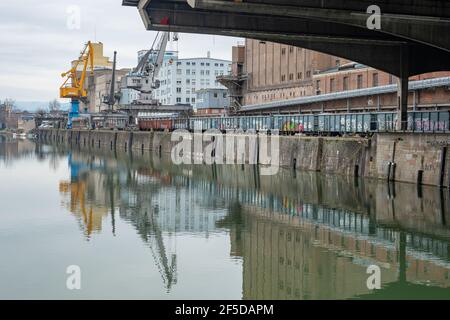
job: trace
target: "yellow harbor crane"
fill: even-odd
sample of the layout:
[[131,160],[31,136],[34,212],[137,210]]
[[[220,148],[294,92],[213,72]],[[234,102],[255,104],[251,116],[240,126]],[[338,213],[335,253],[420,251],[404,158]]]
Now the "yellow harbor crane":
[[[60,88],[60,98],[71,98],[71,109],[69,113],[67,128],[72,129],[72,119],[79,116],[79,101],[87,98],[87,91],[85,88],[85,83],[88,65],[90,68],[90,74],[94,75],[94,49],[92,44],[89,40],[82,51],[78,60],[73,63],[72,67],[69,71],[62,73],[61,77],[66,78],[63,84]],[[78,67],[82,62],[83,66],[83,70],[78,73]]]

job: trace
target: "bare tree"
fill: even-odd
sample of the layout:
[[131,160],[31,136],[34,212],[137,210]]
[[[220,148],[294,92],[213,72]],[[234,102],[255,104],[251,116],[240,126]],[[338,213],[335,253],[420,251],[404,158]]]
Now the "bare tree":
[[41,116],[39,117],[43,117],[46,113],[46,110],[43,108],[38,108],[40,109],[36,110],[36,115]]
[[3,105],[7,108],[5,109],[12,111],[15,106],[15,101],[12,99],[6,98],[4,101]]
[[50,100],[48,108],[50,113],[59,113],[61,106],[58,100],[56,99],[55,99],[51,101]]

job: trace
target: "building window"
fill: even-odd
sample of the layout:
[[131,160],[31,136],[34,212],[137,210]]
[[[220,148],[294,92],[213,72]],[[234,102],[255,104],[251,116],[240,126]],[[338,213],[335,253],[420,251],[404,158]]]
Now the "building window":
[[307,71],[306,73],[306,77],[309,78],[311,77],[311,71]]
[[206,75],[210,75],[210,70],[206,70]]
[[294,80],[294,74],[291,73],[289,76],[289,79],[290,81]]
[[227,93],[223,93],[223,98],[227,98]]
[[190,98],[186,98],[186,103],[190,103]]
[[182,70],[181,69],[177,69],[177,75],[182,75]]
[[185,63],[188,65],[190,65],[190,62]]
[[349,89],[349,77],[347,76],[346,75],[343,79],[343,90],[345,91]]
[[196,99],[194,98],[192,98],[192,103],[195,103],[196,101]]
[[294,52],[294,47],[291,46],[289,49],[289,52],[292,53]]
[[363,77],[362,75],[358,75],[357,78],[357,89],[362,89],[363,85]]
[[394,79],[392,78],[394,78],[392,74],[389,74],[389,84],[393,84],[394,83]]
[[177,66],[183,65],[182,64],[182,62],[177,62]]
[[210,63],[206,63],[206,66],[210,66]]
[[216,93],[214,93],[214,98],[217,98],[218,96],[218,94]]
[[321,82],[320,80],[316,80],[316,94],[318,94],[319,96],[320,92],[320,88]]
[[286,53],[286,48],[282,48],[281,53],[283,55],[287,54]]
[[205,65],[204,62],[201,62],[201,66],[204,66]]
[[190,79],[186,79],[186,84],[189,85],[190,85]]
[[298,80],[302,79],[302,72],[299,72],[297,75],[297,79],[300,79]]
[[190,69],[186,69],[186,75],[190,75]]
[[181,98],[177,97],[179,98],[176,98],[176,102],[179,103],[181,103]]
[[335,80],[336,79],[332,78],[330,80],[330,92],[334,92],[335,90]]
[[372,78],[373,87],[379,86],[378,85],[378,73],[374,73],[372,76],[373,80]]
[[286,79],[286,75],[282,75],[281,80],[283,83]]
[[215,66],[218,67],[220,65],[217,63],[215,63]]
[[181,89],[182,91],[181,87],[177,87],[176,90],[177,93],[181,93]]

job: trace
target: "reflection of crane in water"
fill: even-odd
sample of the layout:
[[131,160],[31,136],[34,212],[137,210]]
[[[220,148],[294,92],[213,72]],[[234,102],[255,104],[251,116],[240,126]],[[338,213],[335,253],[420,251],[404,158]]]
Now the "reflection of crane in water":
[[[121,206],[120,215],[122,219],[126,220],[134,226],[142,239],[150,248],[153,259],[162,279],[168,293],[177,281],[176,241],[172,234],[164,235],[159,220],[159,209],[158,205],[154,205],[154,197],[165,192],[165,190],[160,190],[168,183],[164,180],[168,177],[162,176],[160,172],[145,166],[145,168],[139,167],[135,170],[128,167],[127,181],[126,186],[127,190],[122,195],[128,195],[128,201],[122,201]],[[161,201],[156,202],[161,204]]]
[[[153,190],[149,190],[147,182],[145,188],[141,189],[136,178],[130,168],[120,168],[128,171],[127,177],[125,185],[118,183],[114,176],[118,173],[117,168],[109,170],[105,161],[92,161],[93,158],[74,157],[70,152],[68,160],[71,176],[70,182],[60,182],[60,191],[66,193],[71,193],[71,211],[75,212],[77,203],[79,204],[82,215],[82,220],[85,226],[87,235],[90,236],[94,228],[93,223],[93,211],[95,207],[88,210],[86,207],[86,194],[88,192],[87,179],[82,178],[83,175],[88,175],[94,171],[100,172],[106,176],[105,190],[109,195],[110,204],[90,204],[99,207],[103,206],[106,207],[110,206],[112,221],[113,234],[115,234],[115,195],[117,190],[122,191],[128,189],[134,193],[145,196],[151,196],[159,192],[159,184],[152,180],[151,186]],[[163,233],[157,220],[158,210],[157,206],[148,214],[148,210],[143,210],[140,204],[147,203],[152,199],[140,199],[135,205],[124,202],[121,204],[132,210],[122,210],[127,213],[131,211],[132,215],[127,217],[127,220],[135,226],[145,243],[148,243],[156,266],[163,280],[165,288],[169,292],[173,285],[177,283],[176,270],[176,253],[168,254],[164,239]]]
[[86,228],[86,234],[89,238],[93,230],[93,211],[92,207],[87,211],[85,198],[86,186],[85,182],[81,181],[74,181],[68,182],[62,181],[59,187],[61,193],[70,193],[71,197],[70,212],[76,212],[76,206],[78,202],[81,212],[82,220]]
[[[148,243],[156,266],[160,274],[167,292],[171,290],[172,286],[177,283],[177,271],[176,246],[176,242],[169,242],[167,247],[164,241],[164,236],[158,220],[159,210],[159,206],[153,206],[149,209],[145,204],[152,204],[152,197],[161,192],[161,186],[164,185],[164,179],[159,172],[151,170],[138,170],[135,175],[130,175],[134,181],[131,183],[130,187],[134,186],[134,190],[139,198],[137,199],[136,204],[131,215],[128,217],[135,226],[144,241]],[[169,235],[169,241],[172,239]]]
[[[65,193],[70,193],[71,197],[70,204],[70,211],[75,214],[79,208],[86,235],[88,239],[94,230],[101,231],[101,219],[108,214],[108,207],[111,208],[111,214],[112,232],[115,236],[115,215],[114,190],[115,186],[114,179],[114,173],[107,169],[106,161],[98,161],[93,157],[87,157],[85,158],[69,153],[68,158],[68,163],[70,170],[70,181],[64,181],[60,182],[60,192]],[[94,171],[99,172],[106,177],[106,184],[108,188],[108,193],[102,192],[109,195],[109,203],[100,203],[99,200],[95,203],[90,203],[87,198],[92,190],[92,180],[91,182],[88,175]],[[90,209],[86,208],[90,205]]]
[[166,248],[163,239],[163,235],[161,229],[160,229],[154,212],[151,212],[149,216],[146,210],[145,217],[150,218],[145,220],[147,221],[146,226],[149,226],[151,228],[151,232],[150,236],[147,240],[150,246],[154,260],[168,292],[169,292],[172,286],[177,283],[177,267],[176,254],[172,252],[170,259],[170,263],[167,255]]

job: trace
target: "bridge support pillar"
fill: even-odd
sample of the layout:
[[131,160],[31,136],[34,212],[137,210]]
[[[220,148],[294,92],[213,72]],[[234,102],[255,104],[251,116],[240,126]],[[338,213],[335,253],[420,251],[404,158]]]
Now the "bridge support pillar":
[[407,45],[402,45],[400,51],[400,57],[399,61],[400,75],[398,81],[397,98],[398,102],[397,103],[398,105],[397,130],[407,130],[408,126],[407,119],[408,104],[409,70],[409,53]]

